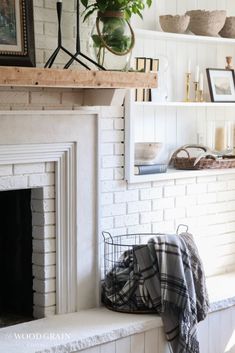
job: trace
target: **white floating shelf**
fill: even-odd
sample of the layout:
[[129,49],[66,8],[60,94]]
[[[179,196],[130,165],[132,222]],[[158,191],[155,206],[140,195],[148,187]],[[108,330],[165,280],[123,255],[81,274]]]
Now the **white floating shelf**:
[[190,42],[199,42],[225,44],[235,44],[235,39],[230,38],[214,37],[204,36],[200,36],[192,34],[182,34],[163,32],[150,30],[136,29],[135,28],[135,33],[137,37],[143,37],[149,39],[157,39],[178,41],[183,42],[181,41]]
[[219,106],[220,107],[235,107],[235,103],[231,102],[226,103],[222,102],[218,103],[208,102],[204,102],[200,103],[192,102],[187,103],[185,102],[135,102],[135,105],[146,106],[156,106],[162,107],[166,106],[173,107],[214,107],[214,108]]
[[135,175],[131,176],[129,182],[134,183],[144,182],[155,181],[169,180],[176,179],[187,178],[203,176],[219,175],[228,174],[235,174],[235,168],[229,168],[225,169],[214,169],[192,170],[180,170],[170,169],[165,173],[154,174],[142,175]]

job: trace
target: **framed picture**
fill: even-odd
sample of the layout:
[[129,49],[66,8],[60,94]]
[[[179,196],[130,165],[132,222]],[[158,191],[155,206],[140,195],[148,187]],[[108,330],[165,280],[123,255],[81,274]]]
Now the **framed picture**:
[[235,81],[234,70],[220,69],[211,69],[209,68],[205,71],[207,71],[207,76],[210,94],[211,100],[213,102],[235,102]]
[[9,66],[35,66],[35,57],[34,34],[33,9],[33,0],[0,0],[0,65]]

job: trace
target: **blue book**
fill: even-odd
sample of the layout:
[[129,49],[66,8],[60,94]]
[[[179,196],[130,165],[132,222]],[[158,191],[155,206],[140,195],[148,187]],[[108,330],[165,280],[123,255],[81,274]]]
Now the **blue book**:
[[167,170],[167,164],[155,164],[151,165],[139,165],[134,167],[134,174],[137,175],[153,174],[160,173],[165,173]]

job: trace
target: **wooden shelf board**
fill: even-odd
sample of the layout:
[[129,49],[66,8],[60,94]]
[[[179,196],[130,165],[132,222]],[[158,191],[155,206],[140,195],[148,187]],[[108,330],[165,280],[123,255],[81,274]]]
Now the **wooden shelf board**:
[[61,69],[28,68],[22,67],[8,67],[0,66],[0,86],[36,87],[68,88],[113,88],[111,89],[134,88],[141,87],[146,88],[157,87],[157,74],[153,73],[126,72],[112,71],[93,71]]
[[191,102],[149,102],[136,102],[133,104],[140,106],[156,106],[162,107],[166,106],[171,107],[192,107],[196,108],[201,107],[235,107],[235,103],[229,102],[225,103],[225,102],[212,103],[214,102],[203,102],[201,103]]
[[222,44],[235,44],[235,39],[231,38],[214,37],[206,36],[202,36],[191,34],[185,34],[171,33],[158,31],[139,29],[135,29],[135,33],[137,37],[144,37],[154,39],[170,40],[179,41],[194,42]]
[[132,183],[146,182],[151,181],[169,180],[176,179],[187,178],[203,176],[219,175],[228,174],[235,174],[235,168],[229,168],[225,169],[215,169],[193,170],[180,170],[170,169],[165,173],[154,174],[142,175],[134,175],[130,177],[128,181]]

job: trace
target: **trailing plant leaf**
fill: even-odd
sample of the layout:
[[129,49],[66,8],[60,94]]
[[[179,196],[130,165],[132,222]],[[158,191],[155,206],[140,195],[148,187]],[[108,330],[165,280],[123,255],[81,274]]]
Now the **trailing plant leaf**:
[[95,11],[99,11],[103,13],[106,11],[124,11],[126,19],[130,19],[130,18],[133,13],[141,17],[142,19],[142,15],[141,12],[147,7],[145,6],[150,7],[152,3],[152,0],[96,0],[90,3],[89,0],[81,0],[81,2],[85,8],[84,12],[83,13],[84,17],[84,21]]
[[88,0],[81,0],[82,5],[86,8],[87,8],[88,4]]
[[99,36],[97,35],[92,35],[92,38],[94,47],[97,47],[98,48],[102,46],[102,42]]
[[83,22],[84,21],[97,9],[93,8],[85,14],[84,18]]

